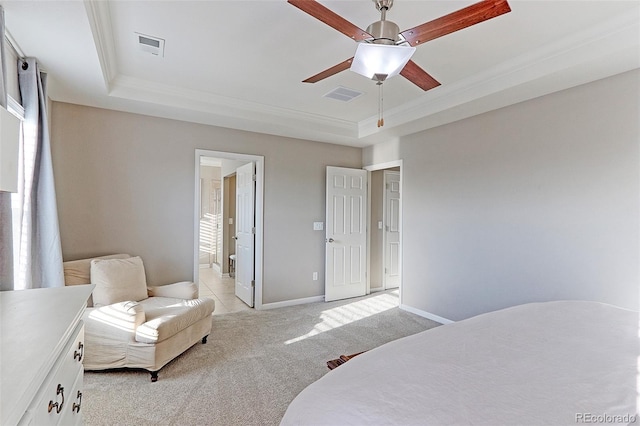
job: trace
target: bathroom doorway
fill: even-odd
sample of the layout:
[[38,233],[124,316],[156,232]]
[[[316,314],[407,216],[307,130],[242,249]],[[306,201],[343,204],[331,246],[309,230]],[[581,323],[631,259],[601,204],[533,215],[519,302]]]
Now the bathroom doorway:
[[[216,313],[234,312],[246,307],[260,308],[262,292],[262,255],[263,157],[250,155],[201,150],[196,150],[195,197],[195,218],[194,281],[199,284],[201,296],[214,298],[217,304]],[[253,177],[249,176],[253,190],[250,197],[237,192],[239,183],[237,175],[241,176],[245,188],[247,179],[244,173],[247,165],[253,165]],[[238,219],[238,208],[243,217]],[[248,204],[252,208],[246,214]]]

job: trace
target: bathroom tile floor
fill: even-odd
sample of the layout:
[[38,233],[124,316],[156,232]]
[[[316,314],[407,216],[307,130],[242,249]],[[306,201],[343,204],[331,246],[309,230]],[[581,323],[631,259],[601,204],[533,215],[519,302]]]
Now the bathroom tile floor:
[[216,306],[213,314],[216,315],[252,309],[245,304],[245,303],[235,296],[235,279],[227,276],[220,276],[219,272],[215,269],[204,267],[199,270],[200,297],[206,297],[214,299]]

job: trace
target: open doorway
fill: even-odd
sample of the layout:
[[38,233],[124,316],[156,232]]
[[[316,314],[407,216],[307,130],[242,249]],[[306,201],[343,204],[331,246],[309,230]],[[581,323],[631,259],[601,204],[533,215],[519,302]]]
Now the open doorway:
[[402,271],[402,201],[401,197],[402,175],[402,160],[370,166],[361,169],[357,169],[327,166],[326,189],[325,278],[325,301],[329,301],[361,296],[378,291],[397,291],[401,301]]
[[[373,292],[397,289],[401,292],[402,276],[402,188],[402,160],[364,167],[369,173],[369,291]],[[402,299],[400,294],[400,304]]]
[[[195,162],[194,245],[194,282],[199,284],[201,296],[213,298],[216,302],[216,314],[227,313],[253,307],[260,308],[262,304],[262,255],[263,239],[262,235],[264,162],[262,156],[258,156],[205,150],[196,150]],[[251,190],[249,195],[245,195],[247,184]],[[240,181],[242,183],[241,192],[237,190]],[[239,245],[237,236],[241,236]]]
[[222,205],[221,168],[222,160],[210,157],[203,157],[200,166],[200,208],[199,223],[200,229],[198,241],[199,253],[199,261],[200,269],[205,268],[215,269],[218,273],[222,272],[223,263],[222,246],[222,240],[224,228],[222,223]]
[[400,167],[372,171],[370,181],[371,192],[370,229],[370,288],[371,292],[398,288],[400,284],[400,218],[399,214],[400,190]]

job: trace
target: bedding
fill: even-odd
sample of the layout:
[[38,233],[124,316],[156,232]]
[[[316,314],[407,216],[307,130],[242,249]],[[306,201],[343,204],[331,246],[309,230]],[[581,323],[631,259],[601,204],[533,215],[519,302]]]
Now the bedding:
[[527,304],[477,316],[400,339],[364,353],[328,373],[302,391],[290,404],[280,425],[517,425],[640,424],[638,417],[638,312],[594,302],[580,301],[559,301]]

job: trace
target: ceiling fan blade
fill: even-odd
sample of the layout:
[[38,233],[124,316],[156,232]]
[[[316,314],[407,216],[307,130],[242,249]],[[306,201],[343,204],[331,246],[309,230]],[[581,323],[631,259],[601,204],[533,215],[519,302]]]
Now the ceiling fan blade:
[[308,83],[314,83],[324,79],[345,70],[349,69],[353,60],[353,57],[345,61],[332,67],[302,81]]
[[399,33],[413,46],[429,41],[465,28],[498,16],[511,11],[509,4],[506,0],[484,0],[449,14]]
[[366,39],[373,38],[373,36],[353,24],[334,12],[314,0],[288,0],[289,3],[312,16],[356,41],[361,41]]
[[399,74],[401,75],[425,91],[432,89],[441,85],[438,81],[421,68],[414,62],[410,60]]

